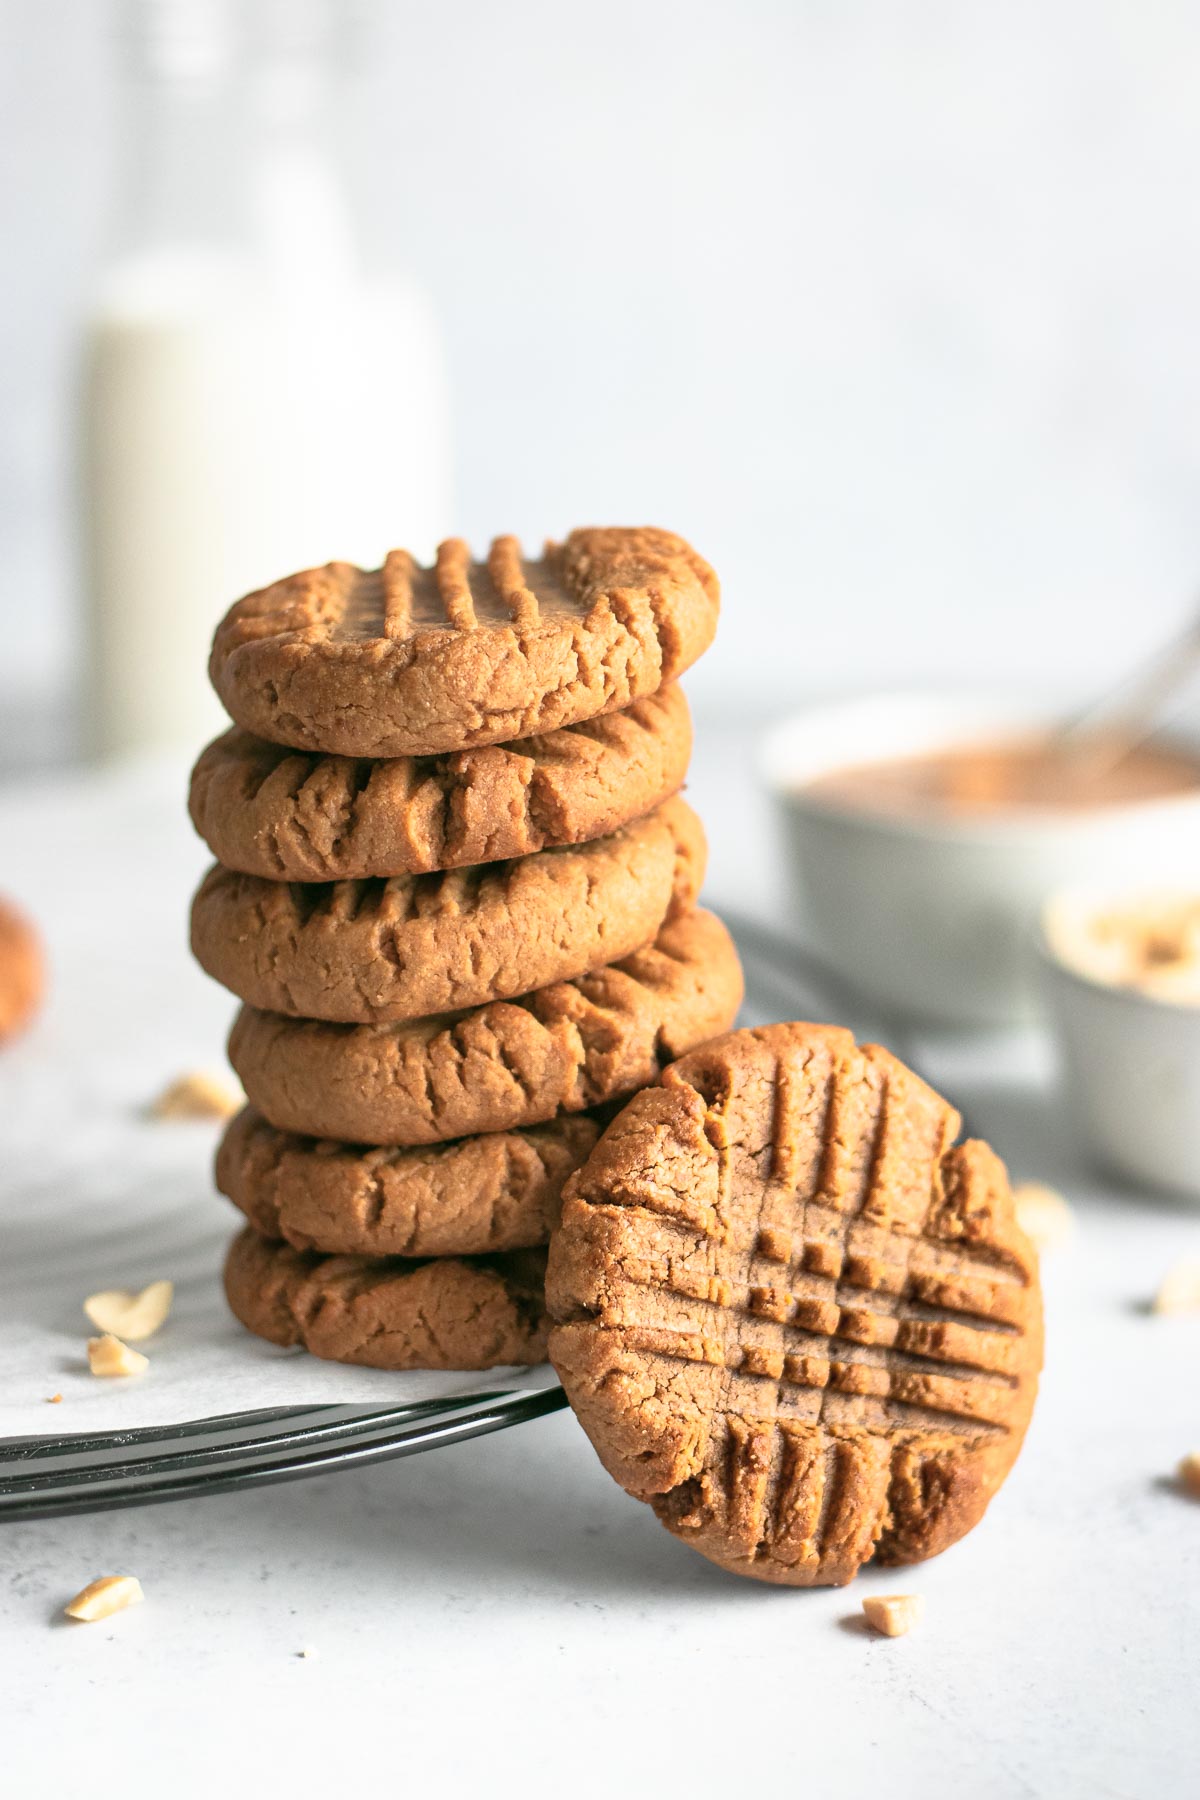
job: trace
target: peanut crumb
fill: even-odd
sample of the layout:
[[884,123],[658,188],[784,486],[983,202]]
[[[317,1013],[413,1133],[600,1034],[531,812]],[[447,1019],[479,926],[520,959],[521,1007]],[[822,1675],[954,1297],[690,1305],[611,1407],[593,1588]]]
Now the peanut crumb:
[[1013,1197],[1018,1224],[1039,1251],[1059,1248],[1070,1239],[1074,1230],[1074,1213],[1063,1195],[1047,1185],[1035,1182],[1020,1183],[1014,1190]]
[[45,1397],[46,1403],[55,1404],[62,1403],[63,1397],[60,1391]]
[[1178,1467],[1177,1476],[1185,1491],[1194,1498],[1200,1499],[1200,1452],[1192,1452],[1183,1458]]
[[173,1282],[159,1279],[137,1293],[120,1290],[106,1290],[88,1297],[83,1303],[83,1309],[90,1322],[100,1331],[130,1342],[140,1342],[150,1337],[161,1328],[170,1310],[174,1294]]
[[1200,1259],[1182,1260],[1172,1266],[1164,1278],[1153,1301],[1153,1312],[1166,1315],[1200,1311]]
[[879,1595],[864,1598],[862,1604],[867,1622],[877,1631],[889,1637],[897,1637],[905,1634],[923,1617],[925,1600],[920,1595]]
[[104,1377],[130,1376],[142,1374],[149,1366],[148,1358],[128,1346],[110,1333],[87,1341],[87,1351],[90,1370],[93,1375]]
[[171,1082],[148,1108],[148,1116],[158,1120],[179,1120],[228,1119],[241,1108],[243,1101],[228,1085],[202,1072],[190,1072]]
[[296,1653],[298,1658],[303,1659],[312,1659],[316,1657],[317,1653],[315,1649],[310,1646],[306,1646]]
[[127,1575],[98,1577],[78,1593],[63,1609],[66,1616],[85,1622],[93,1622],[107,1617],[134,1604],[141,1603],[145,1597],[138,1578]]

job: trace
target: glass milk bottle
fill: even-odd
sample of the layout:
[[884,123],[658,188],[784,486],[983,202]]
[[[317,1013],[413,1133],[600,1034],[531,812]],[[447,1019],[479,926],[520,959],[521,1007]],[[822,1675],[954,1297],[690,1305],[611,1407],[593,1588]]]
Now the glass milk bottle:
[[113,247],[87,323],[80,435],[88,639],[85,675],[91,748],[100,754],[169,745],[195,752],[224,720],[205,677],[209,645],[216,621],[234,598],[296,569],[338,558],[376,565],[393,544],[426,554],[450,528],[448,412],[439,335],[427,302],[416,287],[364,275],[344,195],[328,149],[330,15],[320,0],[135,0],[127,16],[126,154]]

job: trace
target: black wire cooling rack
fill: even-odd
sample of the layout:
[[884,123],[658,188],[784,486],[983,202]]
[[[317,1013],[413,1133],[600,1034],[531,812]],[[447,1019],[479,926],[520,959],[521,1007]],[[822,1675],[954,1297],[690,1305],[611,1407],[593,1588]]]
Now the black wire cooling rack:
[[[0,1439],[0,1520],[34,1519],[143,1505],[290,1480],[401,1457],[493,1432],[561,1409],[567,1402],[560,1386],[475,1394],[369,1410],[342,1406],[291,1407],[216,1416],[174,1425],[112,1432]],[[784,1018],[838,1019],[912,1059],[893,1022],[864,1018],[861,998],[848,992],[813,958],[783,935],[754,922],[726,915],[747,974],[744,1023],[753,1024]]]
[[34,1519],[142,1505],[274,1483],[396,1458],[481,1435],[558,1410],[567,1403],[561,1387],[475,1395],[367,1411],[347,1407],[279,1408],[120,1432],[2,1440],[0,1444],[0,1519]]

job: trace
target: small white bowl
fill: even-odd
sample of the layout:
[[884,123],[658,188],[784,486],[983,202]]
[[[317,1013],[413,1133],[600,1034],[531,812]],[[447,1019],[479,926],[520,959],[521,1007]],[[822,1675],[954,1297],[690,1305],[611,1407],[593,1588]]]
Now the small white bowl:
[[[1058,1047],[1066,1098],[1082,1140],[1099,1161],[1126,1178],[1200,1198],[1200,1007],[1163,1000],[1135,988],[1108,984],[1074,969],[1056,949],[1042,924],[1035,936],[1039,986]],[[1044,909],[1043,920],[1068,899],[1073,909],[1106,909],[1128,897],[1128,882],[1124,890],[1054,897]]]
[[853,765],[1013,738],[1054,722],[1045,707],[987,697],[893,694],[814,707],[773,729],[763,747],[762,770],[775,798],[790,861],[801,922],[813,947],[849,982],[878,1001],[917,1018],[972,1025],[1011,1023],[1029,1015],[1035,1004],[1028,945],[1042,899],[1064,884],[1119,882],[1134,868],[1145,885],[1188,885],[1200,876],[1200,793],[1086,809],[1014,808],[977,814],[874,813],[806,791],[805,784]]

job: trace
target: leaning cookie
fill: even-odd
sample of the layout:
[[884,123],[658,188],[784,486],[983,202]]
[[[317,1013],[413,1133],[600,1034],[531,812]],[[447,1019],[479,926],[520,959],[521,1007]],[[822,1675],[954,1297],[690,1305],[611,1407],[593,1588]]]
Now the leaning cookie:
[[392,1370],[481,1370],[498,1366],[534,1364],[544,1360],[546,1331],[543,1294],[544,1252],[530,1249],[481,1258],[443,1258],[426,1261],[319,1256],[266,1240],[247,1226],[234,1240],[227,1255],[224,1276],[226,1296],[234,1314],[249,1331],[280,1346],[300,1346],[326,1360]]
[[700,821],[678,797],[613,835],[582,846],[550,849],[507,863],[385,881],[292,885],[212,868],[192,903],[192,952],[208,973],[252,1006],[293,1016],[349,1023],[405,1021],[521,995],[620,959],[652,941],[664,920],[693,906],[703,877],[706,847]]
[[40,941],[34,928],[25,915],[7,901],[0,899],[0,1042],[16,1035],[26,1027],[40,1006],[44,989],[44,965]]
[[683,539],[654,527],[576,530],[537,560],[524,559],[515,537],[496,538],[484,563],[475,563],[461,538],[441,544],[434,569],[420,568],[406,551],[393,551],[377,572],[338,562],[294,575],[236,601],[216,631],[209,667],[213,685],[235,722],[262,738],[304,749],[368,758],[434,754],[525,738],[620,709],[674,681],[710,645],[717,623],[720,587],[711,568]]
[[429,757],[404,757],[367,761],[287,749],[234,728],[208,746],[193,769],[188,803],[193,822],[219,862],[231,869],[273,880],[326,881],[418,874],[521,857],[558,845],[583,843],[610,834],[649,812],[682,788],[693,742],[688,707],[681,688],[673,684],[618,712],[521,741]]
[[654,1080],[665,1063],[732,1024],[743,996],[742,972],[731,937],[716,916],[698,909],[666,924],[653,944],[609,967],[536,991],[516,1001],[498,1001],[455,1015],[396,1025],[340,1025],[242,1008],[232,1030],[228,1053],[252,1105],[280,1129],[364,1144],[430,1144],[484,1132],[518,1129],[550,1119],[558,1112],[586,1110]]
[[263,1237],[284,1240],[294,1248],[325,1253],[415,1257],[478,1254],[545,1244],[558,1215],[562,1186],[595,1145],[600,1123],[587,1114],[566,1115],[526,1130],[483,1134],[447,1144],[416,1148],[362,1147],[277,1131],[249,1107],[232,1119],[216,1155],[216,1183]]
[[764,1581],[801,1586],[846,1583],[867,1560],[903,1564],[937,1554],[976,1525],[1018,1454],[1035,1398],[1043,1339],[1036,1255],[1017,1225],[1004,1167],[984,1143],[953,1144],[959,1121],[952,1109],[887,1052],[834,1027],[792,1024],[734,1033],[685,1056],[622,1110],[567,1188],[549,1259],[550,1354],[572,1405],[609,1472],[683,1541],[726,1568]]

